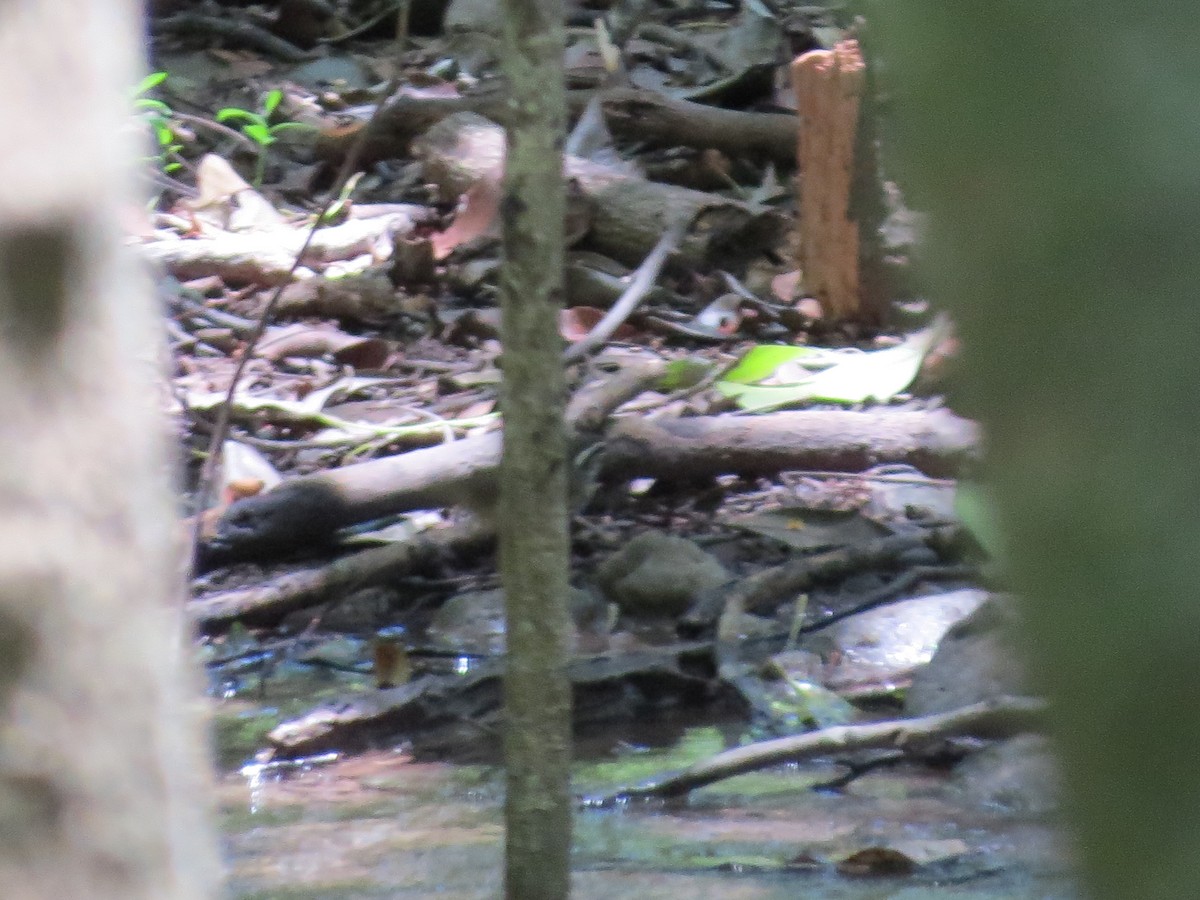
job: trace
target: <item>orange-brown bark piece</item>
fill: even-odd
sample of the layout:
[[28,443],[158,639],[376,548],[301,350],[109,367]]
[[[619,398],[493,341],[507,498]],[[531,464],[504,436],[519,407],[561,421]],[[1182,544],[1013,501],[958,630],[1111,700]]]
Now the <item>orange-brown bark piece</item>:
[[860,106],[867,87],[866,67],[857,40],[843,40],[832,50],[811,51],[797,58],[792,65],[792,79],[797,98],[802,137],[798,153],[799,236],[796,259],[803,274],[803,290],[820,301],[827,319],[878,324],[884,316],[881,292],[869,288],[876,281],[863,268],[873,264],[863,247],[874,247],[874,240],[863,240],[863,229],[874,229],[874,223],[862,221],[856,200],[863,190],[862,179],[876,180],[873,147],[860,136]]

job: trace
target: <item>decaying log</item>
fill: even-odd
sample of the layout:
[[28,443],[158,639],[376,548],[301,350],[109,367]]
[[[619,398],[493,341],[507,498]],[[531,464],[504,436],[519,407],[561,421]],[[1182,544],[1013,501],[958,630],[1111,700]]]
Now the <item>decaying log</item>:
[[[591,229],[585,241],[587,246],[627,264],[641,264],[674,219],[692,221],[692,230],[673,256],[678,262],[695,267],[719,261],[723,268],[737,268],[775,245],[783,230],[783,219],[775,212],[755,210],[743,203],[685,188],[648,181],[615,168],[576,158],[567,158],[566,174],[576,180],[594,212]],[[481,178],[495,178],[503,166],[504,130],[486,118],[470,113],[459,113],[442,120],[415,142],[414,151],[424,162],[424,175],[439,187],[445,200],[454,200]]]
[[[603,91],[579,90],[569,92],[568,101],[573,118],[579,116],[590,100],[598,95],[607,126],[616,136],[660,146],[680,146],[717,149],[729,155],[762,157],[790,169],[797,161],[797,117],[792,114],[732,110],[674,98],[652,91],[630,88],[615,88]],[[327,130],[318,139],[315,152],[325,160],[341,162],[361,127],[369,127],[363,159],[372,161],[406,155],[411,141],[440,121],[456,113],[472,112],[502,124],[505,113],[506,95],[501,84],[469,94],[448,97],[401,93],[390,99],[370,126],[359,124]],[[358,113],[369,116],[370,106]]]
[[628,88],[606,90],[601,95],[601,106],[607,125],[614,135],[659,146],[675,147],[712,148],[734,157],[746,156],[763,158],[789,168],[797,162],[798,119],[794,114],[732,110],[673,98],[655,92]]
[[792,77],[803,135],[798,154],[799,235],[797,259],[806,293],[820,300],[826,318],[877,325],[885,318],[887,302],[880,272],[878,231],[882,221],[881,192],[869,108],[864,115],[864,97],[868,84],[866,67],[856,40],[843,40],[832,50],[808,51],[792,63]]
[[[203,547],[205,564],[320,547],[330,541],[338,529],[373,519],[417,509],[465,506],[486,519],[491,518],[496,492],[495,476],[500,456],[502,435],[494,432],[288,480],[269,492],[235,502],[218,523],[216,535]],[[578,445],[593,442],[611,413],[624,402],[649,388],[662,372],[665,364],[655,358],[613,356],[596,359],[595,366],[608,370],[606,377],[587,384],[575,393],[566,413]],[[287,586],[287,594],[314,589],[305,582]]]
[[[601,478],[661,477],[734,473],[767,475],[791,469],[861,471],[882,463],[907,463],[934,477],[951,476],[979,455],[977,426],[944,410],[928,412],[860,412],[821,410],[762,415],[650,420],[623,418],[609,430],[600,462]],[[502,437],[497,432],[288,480],[269,492],[235,502],[218,523],[216,534],[205,546],[203,563],[210,564],[321,547],[331,541],[337,530],[373,519],[418,509],[465,506],[485,517],[491,516]],[[571,418],[576,431],[594,433],[615,405],[646,388],[655,368],[640,372],[634,367],[614,378],[609,388],[594,387],[571,403]]]
[[945,410],[923,411],[881,411],[808,410],[755,416],[722,416],[662,419],[625,418],[614,424],[607,435],[603,468],[605,476],[617,477],[740,474],[770,474],[793,469],[815,469],[835,471],[863,471],[881,463],[906,463],[933,477],[951,477],[979,456],[978,426]]

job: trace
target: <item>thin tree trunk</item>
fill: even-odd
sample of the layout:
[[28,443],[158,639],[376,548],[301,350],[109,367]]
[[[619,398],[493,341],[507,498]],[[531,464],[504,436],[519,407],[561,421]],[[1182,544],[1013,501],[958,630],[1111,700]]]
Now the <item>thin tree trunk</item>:
[[570,739],[570,688],[567,676],[569,621],[566,604],[568,586],[567,443],[564,421],[565,387],[557,322],[562,299],[565,197],[561,149],[566,117],[562,58],[564,38],[561,0],[505,0],[504,69],[511,85],[506,175],[501,209],[505,257],[501,281],[505,433],[500,475],[500,561],[508,614],[508,658],[505,684],[507,789],[506,895],[514,900],[549,900],[568,896],[571,816],[569,785]]
[[122,245],[122,213],[137,210],[130,166],[138,153],[131,139],[129,93],[137,81],[136,4],[117,0],[0,4],[0,116],[21,126],[0,155],[0,573],[0,891],[7,900],[86,898],[97,900],[196,900],[214,894],[218,870],[213,837],[203,812],[208,763],[196,721],[194,686],[183,679],[182,605],[155,360],[161,342],[148,279]]

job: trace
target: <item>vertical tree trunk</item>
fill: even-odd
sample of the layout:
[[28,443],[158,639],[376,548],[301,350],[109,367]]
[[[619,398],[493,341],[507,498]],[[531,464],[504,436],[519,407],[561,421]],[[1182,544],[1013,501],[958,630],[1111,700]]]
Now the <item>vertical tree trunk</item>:
[[505,0],[504,69],[512,91],[507,112],[508,139],[502,215],[505,262],[501,277],[504,443],[500,475],[500,555],[508,618],[508,657],[506,681],[507,842],[506,893],[515,900],[562,898],[568,896],[571,813],[569,786],[570,738],[570,688],[566,673],[570,624],[566,604],[568,584],[567,445],[563,414],[565,393],[557,315],[562,303],[565,196],[561,150],[565,126],[565,89],[562,65],[564,38],[561,0]]
[[121,0],[59,0],[0,4],[0,116],[13,127],[0,156],[0,594],[0,891],[9,899],[170,900],[211,896],[217,873],[214,843],[203,812],[206,757],[195,718],[196,700],[185,677],[175,523],[169,492],[157,362],[162,343],[147,277],[122,245],[121,214],[135,207],[131,168],[137,152],[129,129],[129,92],[138,79],[137,7]]

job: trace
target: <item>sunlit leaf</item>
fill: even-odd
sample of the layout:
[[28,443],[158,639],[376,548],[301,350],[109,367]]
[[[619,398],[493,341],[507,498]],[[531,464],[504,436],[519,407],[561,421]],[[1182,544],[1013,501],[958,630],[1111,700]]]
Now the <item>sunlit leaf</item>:
[[734,368],[721,381],[739,384],[752,384],[769,377],[784,363],[799,359],[818,355],[818,351],[811,347],[782,345],[757,345],[749,350]]
[[245,121],[262,123],[262,117],[255,113],[239,108],[223,108],[217,112],[215,117],[218,122],[241,121]]
[[152,98],[143,97],[135,100],[135,107],[141,111],[154,112],[167,116],[172,115],[172,110],[170,106],[163,102]]
[[274,143],[275,139],[268,127],[260,123],[251,123],[244,126],[242,130],[245,135],[264,147]]
[[[906,389],[917,375],[925,355],[949,325],[940,321],[928,328],[911,335],[900,345],[882,350],[865,352],[824,352],[810,348],[774,347],[755,347],[717,388],[723,395],[734,399],[743,410],[759,411],[802,402],[861,403],[872,399],[878,402],[889,400]],[[810,364],[831,363],[824,371],[809,372]],[[807,350],[814,355],[812,359],[806,359],[796,350]],[[765,384],[744,382],[761,382],[770,378],[773,383]]]
[[278,89],[274,89],[267,94],[263,102],[263,106],[265,117],[269,118],[279,106],[283,95],[282,91]]
[[168,78],[168,73],[163,71],[147,74],[137,86],[135,93],[140,94],[144,93],[163,83]]

